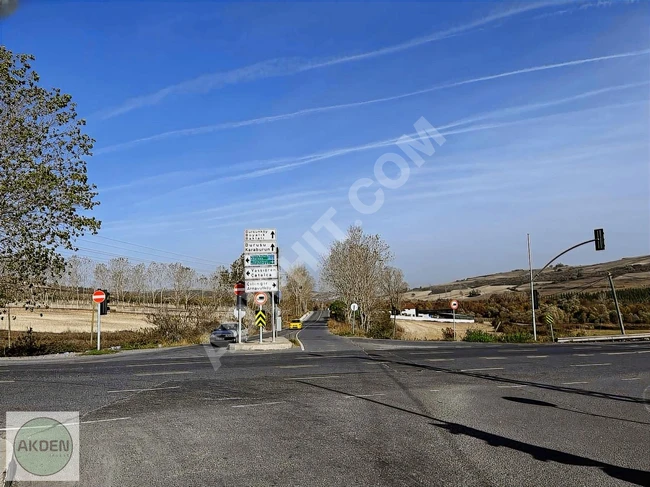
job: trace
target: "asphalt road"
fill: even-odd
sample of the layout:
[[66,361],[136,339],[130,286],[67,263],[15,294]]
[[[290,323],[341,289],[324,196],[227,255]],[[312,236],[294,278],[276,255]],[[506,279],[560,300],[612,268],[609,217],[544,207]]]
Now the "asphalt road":
[[[200,346],[123,353],[107,356],[55,359],[0,360],[0,411],[79,411],[81,416],[81,483],[72,485],[95,486],[354,486],[359,485],[572,486],[650,485],[650,343],[509,345],[348,339],[330,335],[319,311],[298,335],[305,348],[276,352],[232,352]],[[0,429],[4,435],[5,415],[0,416]]]

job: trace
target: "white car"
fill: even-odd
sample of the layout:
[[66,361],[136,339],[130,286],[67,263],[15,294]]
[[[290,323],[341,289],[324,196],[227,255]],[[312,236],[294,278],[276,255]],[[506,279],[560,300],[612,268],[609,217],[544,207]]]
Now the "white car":
[[[238,323],[232,323],[223,323],[210,334],[210,341],[211,345],[218,346],[230,343],[237,342],[237,335]],[[242,324],[242,343],[248,339],[248,329]]]

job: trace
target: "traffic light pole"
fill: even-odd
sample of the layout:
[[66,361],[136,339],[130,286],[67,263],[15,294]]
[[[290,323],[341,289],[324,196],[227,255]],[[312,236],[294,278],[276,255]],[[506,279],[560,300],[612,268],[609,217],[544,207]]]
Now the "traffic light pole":
[[614,300],[618,319],[621,332],[622,335],[625,335],[625,331],[624,327],[623,320],[618,301],[613,281],[612,276],[610,272],[608,272],[608,277]]
[[535,310],[534,295],[534,283],[532,261],[531,255],[530,238],[530,234],[527,234],[528,255],[530,278],[530,287],[531,303],[532,317],[532,321],[534,340],[537,341],[536,324]]
[[275,310],[276,312],[275,303],[275,297],[274,292],[271,292],[272,312],[271,320],[272,326],[272,342],[275,343],[276,339],[276,325]]
[[97,349],[99,352],[101,345],[101,303],[97,303]]

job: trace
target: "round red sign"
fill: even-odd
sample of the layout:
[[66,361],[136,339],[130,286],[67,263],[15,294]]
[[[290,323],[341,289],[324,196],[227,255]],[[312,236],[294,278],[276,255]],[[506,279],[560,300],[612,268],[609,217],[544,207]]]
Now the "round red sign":
[[458,308],[459,304],[457,300],[452,300],[450,303],[450,307],[454,310],[456,310]]
[[241,282],[239,282],[234,285],[234,292],[236,296],[243,295],[245,292],[245,284]]
[[96,290],[93,294],[93,301],[97,303],[102,303],[105,299],[105,294],[104,292],[100,290]]

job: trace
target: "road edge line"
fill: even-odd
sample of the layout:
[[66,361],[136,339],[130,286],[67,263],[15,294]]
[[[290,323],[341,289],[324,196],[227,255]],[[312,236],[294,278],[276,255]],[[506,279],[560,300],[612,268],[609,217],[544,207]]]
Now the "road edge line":
[[303,344],[298,337],[298,336],[302,331],[302,329],[296,333],[295,338],[298,342],[300,346],[301,350],[301,351],[305,351],[305,348]]

